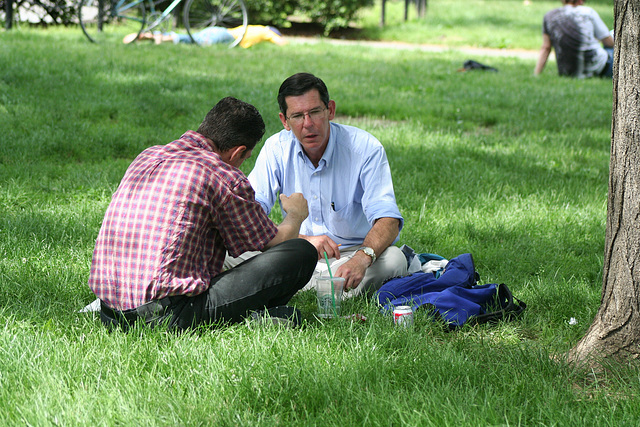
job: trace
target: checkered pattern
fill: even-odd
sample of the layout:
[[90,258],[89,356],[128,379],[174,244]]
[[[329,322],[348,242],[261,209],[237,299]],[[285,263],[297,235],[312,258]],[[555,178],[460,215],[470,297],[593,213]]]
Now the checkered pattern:
[[277,229],[254,198],[254,192],[244,174],[238,169],[223,162],[199,133],[188,131],[178,140],[166,145],[148,148],[135,159],[128,169],[107,210],[95,247],[88,285],[98,297],[112,308],[120,310],[135,308],[149,301],[173,295],[198,295],[209,287],[210,279],[221,272],[226,251],[235,257],[248,250],[261,250],[277,233]]

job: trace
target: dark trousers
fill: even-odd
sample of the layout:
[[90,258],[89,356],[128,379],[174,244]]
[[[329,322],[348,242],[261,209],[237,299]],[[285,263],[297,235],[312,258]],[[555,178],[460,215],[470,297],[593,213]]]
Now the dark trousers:
[[101,320],[107,327],[122,326],[126,331],[134,322],[141,321],[149,325],[159,325],[164,324],[170,329],[180,330],[199,325],[218,322],[233,323],[241,321],[249,311],[284,305],[310,280],[316,265],[318,257],[316,248],[304,239],[293,239],[284,242],[212,278],[209,289],[198,296],[173,296],[150,302],[134,309],[122,311],[114,310],[101,303]]
[[607,52],[608,56],[608,60],[600,74],[600,77],[605,77],[612,78],[613,69],[614,49],[612,48],[604,48]]

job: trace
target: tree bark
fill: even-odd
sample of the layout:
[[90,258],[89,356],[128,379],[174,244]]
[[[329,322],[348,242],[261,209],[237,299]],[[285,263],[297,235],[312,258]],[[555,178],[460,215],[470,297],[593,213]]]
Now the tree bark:
[[640,120],[640,0],[615,0],[615,49],[613,75],[612,143],[610,163],[609,189],[601,305],[591,326],[585,335],[567,355],[570,362],[586,362],[591,365],[597,364],[599,358],[608,358],[623,361],[640,358]]

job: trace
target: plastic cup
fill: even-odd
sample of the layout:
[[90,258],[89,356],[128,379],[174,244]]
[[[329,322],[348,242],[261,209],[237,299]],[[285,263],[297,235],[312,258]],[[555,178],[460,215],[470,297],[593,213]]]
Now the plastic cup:
[[320,276],[316,278],[316,284],[318,307],[318,317],[323,318],[332,318],[340,315],[340,308],[345,279],[341,277]]

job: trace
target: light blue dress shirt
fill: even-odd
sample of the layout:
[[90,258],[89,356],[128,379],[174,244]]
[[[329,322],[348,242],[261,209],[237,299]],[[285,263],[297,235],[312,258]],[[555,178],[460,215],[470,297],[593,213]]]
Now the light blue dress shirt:
[[278,193],[282,193],[288,196],[295,192],[302,193],[308,202],[309,216],[302,224],[300,233],[306,235],[327,235],[337,243],[346,247],[361,244],[377,218],[390,217],[400,219],[400,230],[404,222],[396,203],[389,164],[382,144],[371,134],[355,127],[330,123],[330,138],[324,154],[316,168],[304,153],[300,144],[292,131],[284,130],[267,139],[248,178],[256,193],[256,199],[268,214],[277,200]]

